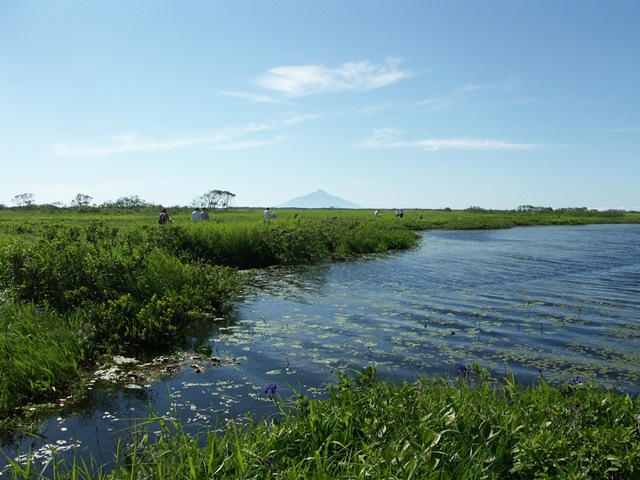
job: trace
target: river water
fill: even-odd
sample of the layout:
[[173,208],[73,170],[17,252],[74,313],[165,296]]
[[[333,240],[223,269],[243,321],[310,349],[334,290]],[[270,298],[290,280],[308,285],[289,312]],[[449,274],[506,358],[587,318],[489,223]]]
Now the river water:
[[336,371],[359,370],[373,364],[384,378],[409,381],[423,375],[455,376],[459,366],[477,362],[498,378],[511,373],[523,384],[538,381],[541,370],[547,381],[555,385],[579,376],[581,381],[638,394],[640,374],[640,225],[596,225],[571,227],[555,226],[473,231],[431,231],[423,233],[419,247],[412,251],[367,257],[351,262],[305,267],[267,269],[258,273],[231,317],[220,319],[197,342],[208,342],[221,362],[191,358],[180,370],[161,381],[135,389],[95,385],[83,406],[66,409],[44,422],[38,438],[19,438],[2,449],[13,459],[29,450],[44,462],[50,457],[52,448],[62,455],[92,456],[102,463],[112,462],[116,439],[127,440],[132,426],[152,413],[180,419],[188,431],[219,426],[250,413],[256,419],[276,412],[264,391],[269,384],[276,384],[282,399],[299,392],[313,398],[325,396],[327,386],[336,380]]

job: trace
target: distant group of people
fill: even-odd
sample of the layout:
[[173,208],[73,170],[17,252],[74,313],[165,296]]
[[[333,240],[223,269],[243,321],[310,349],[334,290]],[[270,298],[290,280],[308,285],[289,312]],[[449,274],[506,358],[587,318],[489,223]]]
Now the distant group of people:
[[[206,208],[202,208],[196,207],[191,215],[191,219],[193,222],[208,221],[210,220],[210,215]],[[168,223],[173,223],[173,219],[168,214],[166,208],[163,208],[158,218],[158,225],[160,226],[164,225]]]
[[200,209],[199,207],[196,207],[194,211],[192,212],[191,217],[192,222],[207,221],[211,218],[208,211],[204,208]]
[[271,218],[277,218],[277,216],[276,212],[273,211],[272,212],[268,206],[264,211],[263,213],[263,217],[265,220],[269,220]]
[[[210,215],[206,208],[202,208],[196,207],[191,214],[191,222],[210,221]],[[166,207],[161,213],[158,220],[158,225],[163,225],[167,223],[172,223],[173,220],[167,213]],[[266,207],[263,213],[263,218],[266,220],[274,219],[278,216],[275,211],[271,211],[269,207]],[[404,214],[402,208],[395,211],[395,217],[403,218]],[[379,218],[381,214],[379,210],[375,210],[374,215]],[[293,218],[297,217],[297,215]]]
[[[210,215],[206,208],[202,208],[196,207],[191,214],[191,222],[210,221]],[[158,221],[158,226],[164,225],[168,223],[173,223],[173,219],[168,215],[166,208],[163,208],[159,216]],[[264,219],[268,220],[272,218],[277,218],[277,215],[275,211],[271,211],[268,206],[264,211],[263,215]]]
[[[404,215],[403,210],[400,209],[395,211],[395,215],[396,217],[403,218]],[[379,210],[375,210],[374,215],[376,217],[380,217],[381,215]]]

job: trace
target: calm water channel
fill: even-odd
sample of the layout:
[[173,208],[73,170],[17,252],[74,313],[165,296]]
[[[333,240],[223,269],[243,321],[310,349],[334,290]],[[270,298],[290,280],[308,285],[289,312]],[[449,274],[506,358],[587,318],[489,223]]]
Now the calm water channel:
[[599,225],[574,227],[535,227],[482,231],[433,231],[424,233],[419,248],[409,252],[371,257],[354,262],[299,268],[273,268],[260,273],[231,317],[219,321],[202,339],[211,343],[215,357],[235,360],[218,364],[199,360],[200,372],[185,362],[182,369],[162,381],[136,390],[95,386],[84,408],[61,412],[44,423],[40,439],[16,439],[19,451],[6,444],[2,450],[13,457],[30,449],[45,460],[51,445],[62,454],[92,455],[101,462],[111,462],[116,438],[127,438],[129,428],[152,411],[159,415],[179,416],[187,428],[216,427],[250,412],[255,418],[276,412],[263,392],[268,384],[278,384],[278,392],[284,399],[296,391],[313,398],[324,396],[327,385],[336,381],[335,370],[358,369],[374,364],[383,377],[406,381],[422,375],[455,375],[459,365],[479,362],[498,378],[511,371],[521,383],[535,382],[541,368],[551,384],[580,376],[582,380],[638,394],[640,374],[640,225]]

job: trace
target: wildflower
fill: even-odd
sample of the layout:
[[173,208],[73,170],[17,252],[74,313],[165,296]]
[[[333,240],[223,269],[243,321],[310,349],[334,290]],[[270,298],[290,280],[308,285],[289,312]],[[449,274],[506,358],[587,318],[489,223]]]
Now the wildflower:
[[469,372],[469,370],[468,366],[464,365],[460,365],[458,368],[457,373],[460,378],[460,376],[464,377],[468,376]]
[[269,384],[267,388],[265,390],[265,394],[268,394],[270,398],[276,395],[277,387],[277,385],[275,384]]
[[569,383],[572,385],[577,385],[581,383],[580,380],[581,377],[579,376],[575,376]]
[[270,470],[272,475],[271,474],[271,478],[273,478],[276,466],[276,461],[277,463],[279,459],[278,457],[270,456],[270,457],[264,460],[262,460],[262,463],[267,466]]

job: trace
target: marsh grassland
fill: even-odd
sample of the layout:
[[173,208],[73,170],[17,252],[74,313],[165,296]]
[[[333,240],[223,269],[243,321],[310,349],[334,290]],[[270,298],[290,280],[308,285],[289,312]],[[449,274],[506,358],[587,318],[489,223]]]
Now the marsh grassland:
[[[405,210],[403,219],[386,210],[377,218],[369,210],[281,210],[276,218],[264,220],[261,210],[233,209],[213,213],[209,222],[190,223],[188,208],[169,211],[174,223],[158,227],[156,210],[57,209],[0,209],[0,416],[9,430],[37,405],[50,405],[64,397],[81,395],[85,376],[99,360],[117,354],[156,355],[184,347],[190,330],[224,315],[234,303],[252,269],[270,266],[341,261],[362,255],[409,249],[416,245],[416,231],[432,229],[490,229],[532,225],[573,225],[597,223],[640,223],[639,213],[596,212],[579,209],[534,212],[470,209],[463,211]],[[140,426],[134,441],[115,452],[116,460],[108,469],[96,464],[59,462],[45,468],[59,478],[637,478],[640,458],[639,401],[615,391],[602,391],[575,380],[551,387],[542,376],[538,385],[522,388],[511,378],[494,381],[480,365],[461,370],[457,380],[419,379],[413,384],[398,385],[378,380],[374,369],[341,376],[326,400],[280,398],[275,385],[266,388],[275,408],[272,418],[193,436],[171,419],[149,418],[148,428],[161,426],[157,437]],[[38,478],[43,472],[35,462],[13,462],[5,474],[18,478]]]

